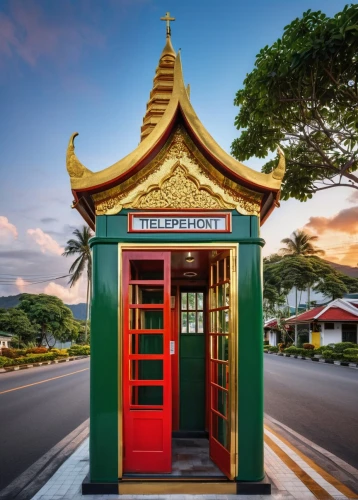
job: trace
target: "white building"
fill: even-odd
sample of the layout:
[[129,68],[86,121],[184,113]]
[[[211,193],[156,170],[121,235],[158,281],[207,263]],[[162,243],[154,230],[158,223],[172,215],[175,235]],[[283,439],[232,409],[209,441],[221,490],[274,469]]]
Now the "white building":
[[337,299],[324,306],[320,306],[288,319],[287,323],[291,325],[298,324],[308,324],[310,333],[309,337],[311,343],[318,347],[322,345],[327,345],[331,343],[346,342],[358,343],[358,299]]

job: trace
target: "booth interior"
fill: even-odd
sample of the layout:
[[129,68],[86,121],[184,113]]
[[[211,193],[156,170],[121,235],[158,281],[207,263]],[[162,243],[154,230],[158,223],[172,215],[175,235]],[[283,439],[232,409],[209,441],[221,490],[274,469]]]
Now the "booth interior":
[[231,372],[236,360],[235,340],[233,334],[233,315],[230,309],[237,297],[237,290],[232,287],[233,256],[230,250],[224,248],[198,249],[186,249],[157,251],[141,250],[124,250],[122,255],[123,359],[123,433],[124,437],[123,476],[134,474],[164,474],[176,476],[203,476],[232,479],[232,449],[236,440],[234,425],[236,397],[230,390],[236,375]]

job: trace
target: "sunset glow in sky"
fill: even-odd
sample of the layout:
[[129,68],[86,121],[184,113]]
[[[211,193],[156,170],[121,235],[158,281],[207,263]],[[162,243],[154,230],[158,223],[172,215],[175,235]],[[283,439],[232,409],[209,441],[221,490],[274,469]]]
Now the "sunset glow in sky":
[[[66,148],[71,133],[79,131],[75,150],[81,162],[94,172],[109,167],[138,146],[142,121],[160,54],[165,44],[165,24],[158,19],[168,11],[177,19],[172,24],[172,40],[175,50],[181,49],[184,77],[191,87],[191,101],[201,121],[218,143],[229,153],[232,140],[239,134],[233,124],[238,110],[233,104],[235,93],[241,87],[246,74],[252,70],[257,52],[281,36],[284,26],[308,9],[322,10],[331,17],[348,2],[339,0],[303,0],[299,2],[283,0],[229,0],[225,2],[201,0],[101,0],[3,0],[0,4],[0,174],[0,295],[12,295],[22,292],[55,294],[69,304],[85,301],[84,282],[70,289],[65,278],[47,281],[39,279],[67,275],[71,262],[61,256],[67,240],[83,222],[77,211],[71,209],[72,198],[65,163]],[[262,236],[266,241],[264,255],[276,252],[281,246],[280,241],[299,227],[319,236],[319,246],[324,249],[328,260],[358,266],[358,190],[346,188],[335,188],[318,194],[305,204],[294,200],[282,202],[262,228]],[[244,163],[260,171],[264,160],[254,158]],[[45,281],[30,285],[33,281]]]

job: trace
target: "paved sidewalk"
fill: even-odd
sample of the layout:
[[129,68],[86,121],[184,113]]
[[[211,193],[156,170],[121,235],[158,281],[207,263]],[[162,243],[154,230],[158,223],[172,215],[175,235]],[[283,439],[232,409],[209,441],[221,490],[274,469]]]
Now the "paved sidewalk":
[[88,439],[83,442],[33,498],[33,500],[66,500],[143,499],[177,499],[185,500],[202,498],[219,500],[240,499],[256,500],[261,499],[289,500],[293,499],[300,500],[319,499],[323,500],[338,499],[358,499],[358,471],[333,455],[271,418],[267,416],[265,428],[265,470],[272,483],[272,496],[220,495],[114,495],[81,496],[81,484],[87,473],[89,464]]

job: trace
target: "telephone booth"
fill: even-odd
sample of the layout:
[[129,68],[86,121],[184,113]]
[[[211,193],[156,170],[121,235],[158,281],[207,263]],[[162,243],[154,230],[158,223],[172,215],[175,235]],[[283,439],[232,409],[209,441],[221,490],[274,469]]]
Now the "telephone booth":
[[74,133],[68,146],[67,161],[75,207],[96,233],[91,242],[93,261],[91,332],[90,472],[83,484],[83,494],[110,493],[128,494],[173,493],[270,493],[270,485],[265,478],[263,462],[263,340],[261,251],[264,242],[260,237],[259,228],[277,204],[285,166],[283,155],[270,175],[254,171],[234,159],[220,148],[201,123],[190,102],[189,91],[184,85],[180,55],[175,53],[167,30],[166,44],[161,54],[141,131],[141,142],[133,152],[112,166],[98,172],[92,172],[81,164],[74,151]]

